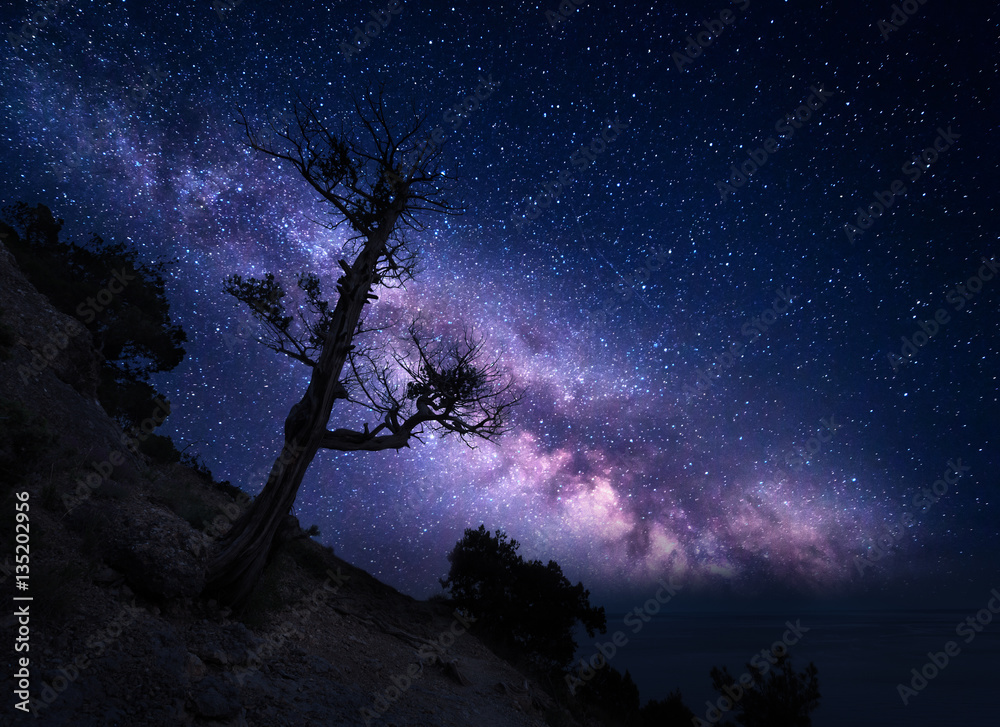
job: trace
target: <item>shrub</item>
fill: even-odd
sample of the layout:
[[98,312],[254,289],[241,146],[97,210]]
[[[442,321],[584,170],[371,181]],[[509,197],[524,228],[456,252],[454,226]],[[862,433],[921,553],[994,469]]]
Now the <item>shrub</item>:
[[[747,670],[754,679],[753,685],[745,689],[741,699],[735,702],[734,710],[737,722],[745,727],[811,727],[810,712],[818,707],[820,696],[818,687],[817,668],[811,663],[801,672],[796,672],[792,666],[790,656],[785,654],[777,657],[777,661],[765,678],[757,669],[747,663]],[[721,695],[726,696],[725,689],[737,682],[726,669],[712,668],[711,673],[714,689]]]
[[[210,482],[214,483],[211,472],[206,464],[201,460],[199,455],[192,455],[183,450],[178,450],[175,443],[169,435],[160,435],[153,433],[148,435],[143,439],[138,439],[138,448],[141,453],[149,457],[156,463],[169,465],[178,463],[195,471],[206,483]],[[131,435],[136,436],[138,432],[133,431]],[[238,491],[226,482],[229,487]]]
[[672,691],[665,700],[651,700],[640,709],[641,723],[644,727],[688,727],[693,724],[696,715],[683,703],[680,691]]
[[605,609],[590,607],[589,593],[581,583],[572,586],[554,560],[545,565],[538,560],[526,562],[516,553],[520,545],[500,530],[495,537],[481,525],[478,530],[466,529],[463,537],[448,556],[451,566],[448,578],[441,581],[443,588],[449,589],[455,606],[477,616],[477,630],[508,654],[525,655],[529,665],[541,674],[557,678],[571,662],[577,646],[572,633],[577,622],[582,623],[591,637],[606,630]]
[[632,727],[638,723],[640,699],[639,691],[627,669],[624,676],[608,664],[594,671],[595,675],[576,690],[579,706],[583,706],[583,714],[599,716],[602,723],[608,726]]
[[[56,309],[70,316],[78,316],[92,335],[95,346],[104,356],[100,369],[98,397],[105,409],[124,429],[140,425],[154,408],[157,392],[148,382],[151,375],[173,370],[186,355],[182,345],[187,339],[185,332],[171,321],[164,274],[172,261],[145,263],[139,261],[138,251],[120,243],[107,242],[95,234],[83,245],[59,240],[64,220],[55,218],[49,208],[40,204],[33,208],[21,201],[3,207],[0,229],[5,235],[4,243],[14,256],[22,272],[37,290],[48,298]],[[86,308],[80,313],[81,302],[93,297],[117,276],[120,289],[107,305]]]
[[227,479],[220,482],[212,482],[215,488],[229,496],[235,501],[239,501],[245,498],[246,494],[239,487],[232,485]]
[[172,439],[168,436],[160,435],[153,433],[148,435],[144,441],[140,440],[138,444],[138,450],[158,463],[163,464],[172,464],[180,462],[181,458],[181,454],[177,449]]

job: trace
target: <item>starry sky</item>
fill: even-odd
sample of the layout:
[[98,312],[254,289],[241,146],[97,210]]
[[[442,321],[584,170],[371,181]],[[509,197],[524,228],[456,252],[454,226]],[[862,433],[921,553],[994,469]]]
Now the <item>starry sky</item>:
[[[185,362],[155,380],[174,408],[162,431],[200,455],[215,475],[257,494],[281,445],[282,421],[307,384],[309,370],[256,344],[250,312],[220,290],[225,276],[273,273],[289,287],[301,271],[333,282],[345,234],[322,227],[331,212],[292,169],[247,148],[236,107],[258,124],[289,112],[297,94],[315,100],[329,119],[351,119],[350,94],[383,80],[394,118],[406,122],[409,99],[444,131],[443,167],[461,180],[451,198],[469,209],[463,217],[427,217],[428,229],[415,238],[426,269],[411,284],[380,296],[372,316],[420,313],[441,330],[471,326],[529,393],[504,440],[470,449],[453,438],[431,437],[400,453],[319,453],[300,491],[294,512],[342,557],[417,598],[439,592],[448,551],[468,527],[504,528],[528,558],[554,559],[600,603],[629,605],[669,574],[695,597],[724,602],[773,597],[946,600],[997,586],[998,472],[999,277],[985,263],[1000,256],[997,235],[998,10],[987,3],[912,2],[910,16],[887,2],[563,2],[540,3],[400,2],[345,2],[17,0],[1,9],[0,118],[2,200],[46,204],[67,221],[64,236],[84,241],[91,231],[136,245],[143,259],[176,258],[168,283],[173,316],[189,334]],[[389,21],[353,55],[344,50],[373,12]],[[887,528],[896,534],[883,551],[876,543]]]

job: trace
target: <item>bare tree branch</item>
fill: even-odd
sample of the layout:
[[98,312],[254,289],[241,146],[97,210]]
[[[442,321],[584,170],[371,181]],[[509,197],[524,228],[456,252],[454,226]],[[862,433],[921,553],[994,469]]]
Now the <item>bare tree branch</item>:
[[[417,427],[431,422],[446,435],[454,432],[471,448],[476,438],[492,441],[509,430],[509,412],[523,397],[523,392],[517,390],[512,379],[499,368],[499,359],[485,360],[482,342],[466,330],[460,340],[432,347],[427,344],[427,336],[418,319],[409,325],[407,340],[411,345],[410,355],[394,353],[393,358],[407,379],[405,397],[398,397],[399,388],[387,363],[375,359],[369,350],[353,351],[350,358],[352,373],[349,380],[365,395],[363,400],[351,399],[386,418],[371,432],[366,423],[364,432],[338,429],[325,435],[322,447],[344,451],[389,449],[409,446],[409,439],[423,431]],[[392,434],[377,436],[383,428],[388,428]],[[405,415],[404,422],[398,423],[400,413]]]

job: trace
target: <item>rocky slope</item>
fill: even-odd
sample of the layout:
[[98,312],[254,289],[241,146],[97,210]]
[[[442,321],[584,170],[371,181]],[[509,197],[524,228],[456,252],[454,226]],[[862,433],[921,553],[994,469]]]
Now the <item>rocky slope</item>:
[[[542,725],[553,706],[541,690],[466,631],[462,614],[451,611],[445,602],[417,602],[340,559],[290,524],[289,539],[265,574],[250,610],[239,618],[200,597],[206,550],[247,501],[236,488],[216,484],[205,474],[177,464],[159,466],[140,453],[95,399],[98,357],[83,326],[54,309],[23,277],[8,250],[0,244],[0,434],[0,459],[27,465],[20,476],[11,468],[0,491],[2,596],[29,595],[28,651],[14,652],[19,617],[5,615],[4,724],[88,725],[412,725],[501,727]],[[27,493],[30,519],[30,590],[15,593],[13,522],[18,493]],[[18,657],[29,657],[31,710],[27,715],[12,706]]]

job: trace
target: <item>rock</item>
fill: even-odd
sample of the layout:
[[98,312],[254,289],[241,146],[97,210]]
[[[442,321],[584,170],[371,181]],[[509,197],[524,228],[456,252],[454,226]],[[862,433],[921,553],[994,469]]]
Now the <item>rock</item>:
[[533,691],[531,695],[531,704],[534,709],[545,712],[556,708],[555,702],[544,693]]
[[19,365],[25,365],[32,374],[49,371],[89,400],[96,399],[100,376],[100,357],[94,349],[92,336],[80,321],[57,310],[47,298],[36,290],[19,269],[13,255],[4,245],[0,244],[0,306],[5,310],[5,317],[18,339],[12,355]]
[[304,660],[304,664],[309,672],[316,674],[324,674],[333,669],[332,665],[325,659],[317,655],[307,654]]
[[[133,483],[142,467],[140,459],[121,443],[122,431],[107,415],[97,401],[101,356],[94,348],[91,334],[80,321],[57,310],[48,299],[36,290],[19,269],[11,252],[0,241],[0,306],[3,310],[3,323],[13,331],[16,343],[6,350],[9,355],[0,361],[0,398],[12,399],[43,415],[62,446],[89,453],[78,464],[89,469],[92,461],[102,463],[105,452],[118,451],[123,463],[115,468],[114,479],[123,483]],[[14,231],[0,223],[11,235]]]
[[213,644],[198,649],[199,656],[207,663],[219,666],[227,666],[230,662],[228,655],[220,648],[217,645]]
[[185,669],[188,679],[193,682],[199,681],[207,673],[207,668],[202,660],[198,656],[188,651],[185,658]]
[[[204,570],[200,570],[189,553],[180,554],[167,547],[162,547],[160,543],[147,541],[132,544],[121,551],[116,559],[116,564],[126,575],[127,580],[135,590],[156,598],[166,599],[197,595],[204,587]],[[171,558],[171,552],[180,557]]]
[[236,717],[241,709],[238,692],[233,686],[214,676],[207,676],[199,682],[194,691],[191,698],[195,712],[201,717],[217,719],[228,719]]
[[186,650],[183,640],[179,635],[174,627],[169,624],[164,624],[148,632],[148,637],[151,650],[152,662],[168,681],[177,682],[186,680]]
[[189,638],[192,644],[191,649],[204,663],[224,666],[245,664],[258,652],[257,644],[263,642],[241,623],[232,623],[221,626],[206,625],[192,631]]
[[93,578],[95,584],[103,586],[120,585],[124,580],[124,575],[104,565],[97,572]]
[[135,591],[157,599],[171,599],[197,596],[204,588],[206,573],[205,557],[192,555],[184,546],[193,529],[170,512],[159,508],[151,508],[130,518],[125,518],[113,531],[111,541],[106,547],[105,560],[113,567],[125,574],[126,581]]
[[466,677],[462,673],[459,668],[457,659],[452,659],[452,660],[444,663],[444,671],[446,675],[450,677],[460,685],[464,686],[468,686],[473,683]]

